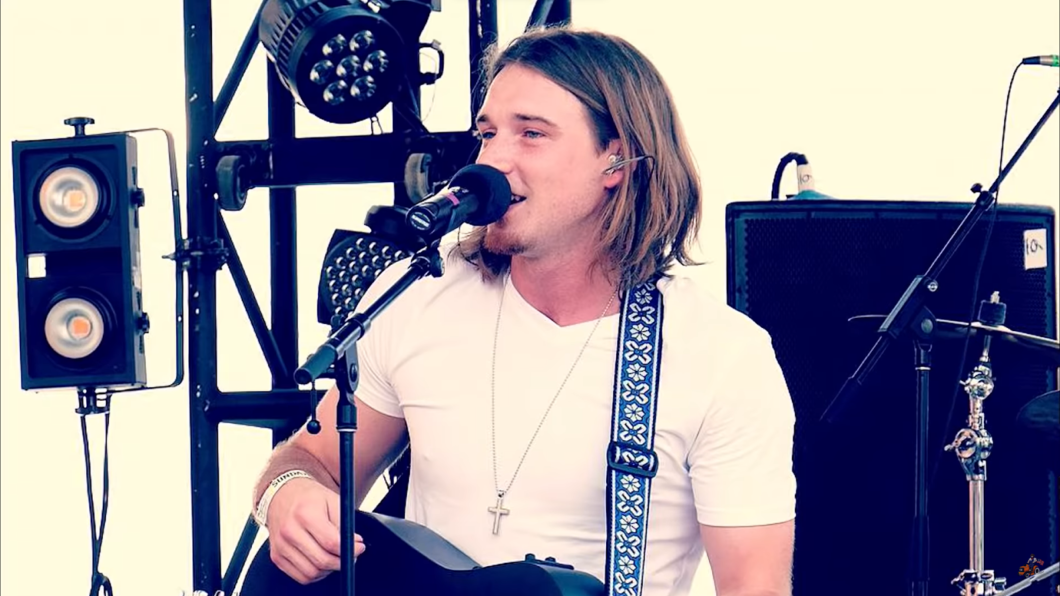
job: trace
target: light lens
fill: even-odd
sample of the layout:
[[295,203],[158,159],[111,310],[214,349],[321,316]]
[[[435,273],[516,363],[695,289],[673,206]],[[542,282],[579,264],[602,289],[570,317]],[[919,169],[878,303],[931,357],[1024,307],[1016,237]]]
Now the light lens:
[[48,344],[58,355],[72,359],[82,359],[94,353],[101,343],[105,332],[104,320],[101,312],[93,303],[81,298],[67,298],[56,303],[49,312],[45,321],[45,336]]
[[342,78],[352,77],[357,75],[361,67],[361,60],[355,55],[348,55],[341,61],[335,71],[338,76]]
[[389,62],[389,58],[386,52],[381,50],[377,50],[368,55],[365,60],[364,67],[365,72],[379,74],[386,72]]
[[347,43],[346,39],[343,35],[338,34],[326,42],[323,47],[322,50],[323,55],[328,57],[342,53]]
[[362,30],[355,33],[349,44],[350,51],[357,52],[368,50],[375,44],[375,37],[371,30]]
[[345,100],[346,91],[350,86],[343,80],[337,80],[326,87],[323,93],[324,100],[331,105],[337,105],[341,103]]
[[41,212],[47,221],[56,226],[69,229],[79,227],[90,221],[100,208],[100,189],[95,179],[86,171],[77,167],[69,166],[57,169],[48,175],[42,184],[38,198]]
[[363,76],[354,80],[353,84],[350,88],[350,95],[355,98],[364,99],[370,98],[376,93],[377,87],[375,80],[372,76]]
[[320,61],[315,64],[310,72],[310,80],[319,85],[325,84],[332,78],[332,74],[335,72],[335,68],[333,64],[330,60],[325,59]]

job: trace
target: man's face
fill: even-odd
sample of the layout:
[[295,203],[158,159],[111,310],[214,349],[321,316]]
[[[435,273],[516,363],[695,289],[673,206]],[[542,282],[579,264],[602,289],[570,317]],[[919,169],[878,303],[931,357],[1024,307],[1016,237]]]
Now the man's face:
[[517,65],[508,65],[496,76],[487,93],[476,124],[482,143],[477,162],[497,168],[507,176],[517,203],[511,205],[503,218],[488,227],[484,247],[493,253],[542,257],[590,246],[598,238],[600,229],[599,210],[611,187],[620,182],[621,174],[604,175],[610,151],[599,151],[587,111],[575,96],[535,70]]

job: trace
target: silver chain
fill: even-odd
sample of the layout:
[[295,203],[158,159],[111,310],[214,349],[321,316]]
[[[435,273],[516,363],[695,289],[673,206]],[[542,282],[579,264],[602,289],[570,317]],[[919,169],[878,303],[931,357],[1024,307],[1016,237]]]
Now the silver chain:
[[517,465],[508,486],[502,491],[499,487],[497,468],[496,430],[496,402],[495,397],[497,349],[501,317],[508,281],[507,277],[502,287],[501,298],[496,320],[493,346],[491,380],[491,431],[493,462],[493,472],[495,489],[499,498],[503,498],[510,490],[532,445],[556,401],[581,358],[596,330],[612,304],[617,292],[612,293],[606,305],[594,325],[556,393],[547,407]]

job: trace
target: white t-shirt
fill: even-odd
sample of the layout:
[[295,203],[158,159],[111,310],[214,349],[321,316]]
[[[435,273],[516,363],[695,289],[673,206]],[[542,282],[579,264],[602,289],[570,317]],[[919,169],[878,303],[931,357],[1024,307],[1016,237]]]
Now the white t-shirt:
[[[371,408],[407,421],[413,455],[405,518],[429,527],[483,566],[521,560],[530,552],[540,559],[550,556],[603,580],[606,543],[606,447],[609,441],[619,315],[603,318],[575,367],[571,369],[596,320],[561,328],[525,301],[511,283],[486,284],[472,266],[442,247],[445,274],[418,280],[378,316],[357,347],[362,373],[356,395]],[[680,596],[687,595],[704,552],[698,525],[738,526],[770,524],[794,519],[796,482],[792,470],[793,406],[767,334],[745,316],[710,295],[693,278],[680,276],[659,281],[664,300],[663,343],[655,442],[660,467],[651,487],[643,596]],[[368,304],[408,269],[408,261],[401,261],[382,273],[361,303]],[[496,456],[491,439],[491,386],[494,334],[503,291],[504,295],[496,353],[495,378]],[[494,515],[487,511],[511,482],[498,535],[493,534]],[[568,373],[569,377],[542,424],[542,418]],[[513,475],[525,451],[526,456],[512,484]]]

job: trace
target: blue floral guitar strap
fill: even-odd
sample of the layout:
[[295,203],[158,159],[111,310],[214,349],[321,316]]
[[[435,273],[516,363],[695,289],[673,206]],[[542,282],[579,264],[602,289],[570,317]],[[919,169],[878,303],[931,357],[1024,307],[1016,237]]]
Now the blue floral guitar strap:
[[607,512],[608,540],[605,580],[608,596],[640,596],[644,573],[644,562],[651,482],[658,469],[658,460],[653,448],[654,443],[656,407],[662,342],[661,334],[663,307],[661,294],[657,287],[657,277],[626,290],[621,316],[616,361],[611,437],[607,452],[607,491],[609,499]]

